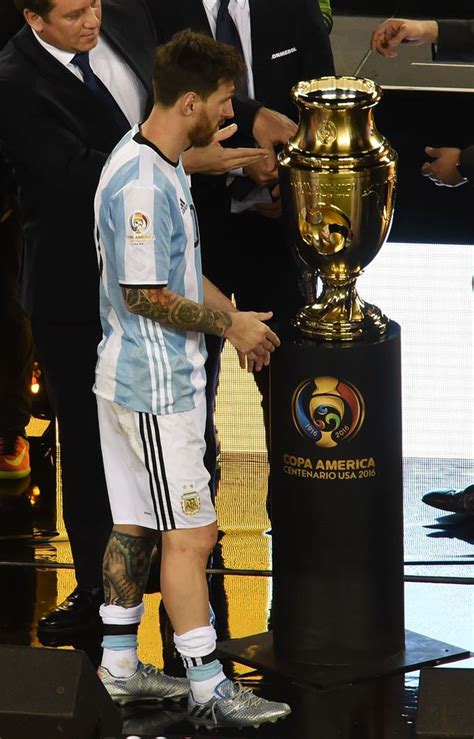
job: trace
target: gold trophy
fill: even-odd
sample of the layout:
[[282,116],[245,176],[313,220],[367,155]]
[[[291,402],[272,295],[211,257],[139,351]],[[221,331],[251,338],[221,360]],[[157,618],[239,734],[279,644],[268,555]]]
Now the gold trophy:
[[359,296],[355,287],[356,279],[374,258],[388,236],[393,214],[396,179],[397,154],[375,127],[373,111],[382,94],[381,88],[369,79],[342,76],[322,78],[301,82],[292,89],[292,97],[300,111],[299,129],[280,154],[280,179],[284,214],[292,247],[303,262],[319,276],[322,288],[314,303],[303,308],[293,321],[305,337],[330,341],[346,341],[383,336],[389,321],[376,306],[364,302]]

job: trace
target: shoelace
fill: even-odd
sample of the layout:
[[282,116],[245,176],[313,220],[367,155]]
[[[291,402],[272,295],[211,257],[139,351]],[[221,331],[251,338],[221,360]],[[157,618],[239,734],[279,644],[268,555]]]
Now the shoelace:
[[[241,683],[234,683],[237,688],[237,693],[231,698],[226,698],[225,700],[239,701],[240,707],[245,708],[260,705],[263,701],[263,699],[255,695],[251,689],[243,687]],[[217,724],[218,722],[215,713],[219,700],[213,702],[211,709],[211,714],[213,722]]]
[[144,664],[142,665],[143,671],[144,673],[148,675],[153,674],[162,674],[160,670],[154,665],[152,664]]

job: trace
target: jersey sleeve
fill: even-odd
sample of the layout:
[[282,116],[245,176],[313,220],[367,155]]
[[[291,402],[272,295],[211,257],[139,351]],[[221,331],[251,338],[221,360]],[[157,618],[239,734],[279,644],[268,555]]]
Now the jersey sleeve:
[[114,232],[115,252],[117,274],[120,285],[124,287],[159,287],[167,285],[170,265],[170,250],[172,234],[172,223],[169,205],[165,192],[155,186],[146,186],[136,183],[132,183],[113,198],[110,211],[111,225]]

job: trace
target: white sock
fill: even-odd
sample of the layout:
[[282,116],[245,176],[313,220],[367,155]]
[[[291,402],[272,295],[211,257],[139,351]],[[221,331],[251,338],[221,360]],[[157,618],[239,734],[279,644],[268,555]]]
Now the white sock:
[[199,703],[205,703],[211,699],[214,694],[215,687],[227,678],[221,668],[220,672],[209,679],[204,681],[191,681],[191,690],[194,700]]
[[[174,635],[174,641],[186,667],[186,673],[190,683],[192,694],[196,702],[204,703],[210,700],[214,692],[214,688],[226,678],[220,663],[215,657],[216,633],[213,626],[210,625],[196,628],[180,635]],[[198,663],[205,657],[210,661],[202,665]]]
[[135,673],[137,669],[138,663],[137,649],[133,647],[129,649],[116,650],[104,648],[102,657],[101,666],[105,667],[114,677],[128,677]]
[[138,667],[137,644],[137,633],[107,634],[107,626],[112,625],[120,627],[126,627],[139,624],[144,611],[143,602],[129,609],[121,606],[103,604],[100,609],[100,614],[105,628],[105,632],[102,643],[103,651],[101,666],[105,667],[114,677],[128,677],[134,674]]

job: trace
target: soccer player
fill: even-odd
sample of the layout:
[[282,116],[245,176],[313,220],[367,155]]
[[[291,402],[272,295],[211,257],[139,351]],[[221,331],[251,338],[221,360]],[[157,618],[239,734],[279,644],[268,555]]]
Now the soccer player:
[[[249,361],[261,369],[280,342],[277,336],[265,323],[273,313],[241,312],[201,274],[199,231],[195,210],[180,158],[187,146],[207,146],[221,124],[233,115],[231,98],[245,70],[241,57],[230,47],[188,30],[181,33],[157,51],[154,72],[155,105],[148,119],[125,136],[112,153],[102,173],[95,202],[101,282],[100,309],[104,336],[99,348],[95,391],[97,395],[102,449],[114,525],[104,558],[105,602],[100,610],[104,625],[103,657],[99,675],[110,694],[118,703],[137,698],[180,698],[188,694],[188,711],[193,723],[207,725],[255,726],[286,716],[290,711],[288,704],[266,701],[226,678],[215,653],[216,633],[210,622],[205,566],[216,541],[216,517],[209,493],[209,476],[203,464],[205,412],[204,333],[227,337],[238,351],[243,369]],[[143,610],[142,599],[152,550],[158,531],[162,532],[161,593],[175,632],[175,644],[185,663],[188,680],[165,676],[152,666],[139,663],[137,656],[137,630]]]

